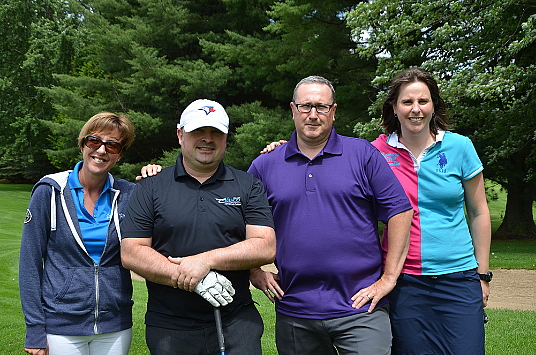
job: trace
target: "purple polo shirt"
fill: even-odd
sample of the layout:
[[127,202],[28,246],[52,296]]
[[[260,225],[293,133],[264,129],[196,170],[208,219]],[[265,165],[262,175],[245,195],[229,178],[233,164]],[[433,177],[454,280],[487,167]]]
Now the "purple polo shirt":
[[[285,293],[284,298],[276,303],[276,310],[286,315],[302,318],[325,319],[346,316],[367,311],[369,304],[355,311],[351,306],[351,297],[359,290],[370,285],[379,279],[382,266],[381,250],[378,235],[378,220],[386,222],[390,217],[412,208],[403,189],[382,155],[368,141],[339,135],[333,129],[325,148],[312,160],[301,154],[297,148],[296,131],[292,135],[290,141],[268,154],[263,154],[254,160],[248,171],[260,179],[264,184],[269,202],[272,207],[277,239],[276,263],[281,277],[281,286]],[[382,300],[380,305],[388,301]]]

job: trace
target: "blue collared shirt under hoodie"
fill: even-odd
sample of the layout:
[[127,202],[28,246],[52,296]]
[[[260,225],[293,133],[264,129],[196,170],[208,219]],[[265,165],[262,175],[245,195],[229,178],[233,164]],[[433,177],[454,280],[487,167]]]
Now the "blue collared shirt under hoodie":
[[74,169],[69,175],[68,182],[74,202],[81,231],[83,241],[89,254],[98,266],[106,241],[106,234],[111,217],[112,208],[111,187],[110,177],[107,178],[101,194],[95,204],[93,214],[88,213],[84,205],[84,197],[85,193],[84,188],[80,182],[79,176],[79,172],[83,165],[83,161],[77,163]]

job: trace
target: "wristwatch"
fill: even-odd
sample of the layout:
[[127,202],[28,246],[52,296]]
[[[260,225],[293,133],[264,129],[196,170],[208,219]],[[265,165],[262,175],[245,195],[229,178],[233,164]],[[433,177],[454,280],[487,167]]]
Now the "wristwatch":
[[493,274],[491,271],[489,271],[485,274],[479,274],[480,280],[487,281],[485,282],[490,282],[492,280]]

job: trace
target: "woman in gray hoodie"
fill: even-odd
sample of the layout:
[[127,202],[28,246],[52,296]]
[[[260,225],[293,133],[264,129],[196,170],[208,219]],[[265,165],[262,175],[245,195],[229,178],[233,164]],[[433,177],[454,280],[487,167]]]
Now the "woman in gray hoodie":
[[47,355],[70,354],[127,355],[129,350],[132,336],[132,288],[130,272],[122,267],[119,253],[121,233],[120,228],[134,184],[120,179],[115,179],[109,172],[121,158],[134,139],[134,126],[128,118],[107,112],[102,112],[89,119],[80,132],[77,142],[84,158],[71,170],[48,175],[35,184],[25,219],[20,250],[19,281],[21,301],[26,324],[25,351],[30,354]]

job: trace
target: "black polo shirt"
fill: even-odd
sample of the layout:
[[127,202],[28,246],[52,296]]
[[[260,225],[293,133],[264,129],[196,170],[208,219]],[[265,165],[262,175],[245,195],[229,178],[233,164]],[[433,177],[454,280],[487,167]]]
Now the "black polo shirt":
[[[122,238],[152,238],[152,247],[165,256],[181,257],[198,254],[202,252],[231,245],[245,239],[246,225],[260,225],[274,227],[271,211],[261,182],[251,174],[232,168],[221,163],[214,175],[202,184],[188,174],[183,167],[182,154],[178,157],[176,165],[164,169],[154,177],[144,179],[137,184],[130,199],[128,210],[122,229]],[[212,306],[198,294],[147,281],[149,297],[145,324],[172,329],[199,329],[215,324]],[[252,302],[249,286],[249,269],[239,271],[218,271],[231,281],[236,291],[233,303],[221,308],[222,317],[229,317],[244,305]]]

